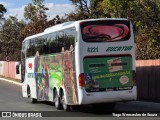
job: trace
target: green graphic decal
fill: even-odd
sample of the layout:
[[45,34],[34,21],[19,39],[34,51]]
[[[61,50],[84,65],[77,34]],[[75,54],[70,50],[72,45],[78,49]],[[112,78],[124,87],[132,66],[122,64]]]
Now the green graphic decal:
[[130,56],[127,56],[123,57],[109,57],[91,58],[85,58],[84,61],[84,71],[85,75],[86,89],[89,90],[94,89],[111,88],[116,88],[127,87],[132,86],[132,59]]
[[[63,53],[51,55],[41,56],[37,56],[35,62],[36,65],[35,70],[35,76],[37,84],[37,92],[38,98],[44,100],[48,100],[52,101],[53,97],[53,88],[55,87],[59,89],[61,85],[64,86],[64,90],[66,90],[67,99],[69,104],[76,104],[78,103],[77,96],[77,89],[75,75],[75,70],[74,61],[75,61],[74,57],[74,53],[72,53],[67,50],[65,51],[63,51]],[[32,77],[34,75],[32,74],[28,74],[28,76]]]
[[36,67],[35,69],[36,73],[35,73],[37,84],[38,91],[37,92],[38,98],[42,99],[43,100],[52,100],[53,96],[53,88],[55,85],[58,89],[62,83],[62,54],[59,54],[55,55],[41,56],[37,56],[35,63],[36,61]]

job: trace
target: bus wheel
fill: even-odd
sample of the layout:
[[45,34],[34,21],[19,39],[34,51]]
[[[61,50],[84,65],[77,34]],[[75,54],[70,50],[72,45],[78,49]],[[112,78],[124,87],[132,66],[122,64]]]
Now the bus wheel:
[[28,98],[30,98],[31,103],[37,103],[37,99],[33,98],[31,98],[31,94],[30,87],[28,85],[27,90]]
[[37,103],[37,99],[33,98],[30,98],[31,102],[33,103]]
[[70,111],[70,106],[66,104],[65,96],[63,90],[62,92],[62,97],[61,101],[63,109],[66,111]]
[[31,97],[30,88],[31,87],[27,86],[27,95],[29,99]]
[[55,90],[54,93],[54,100],[56,109],[59,110],[61,109],[60,98],[58,95],[57,90]]

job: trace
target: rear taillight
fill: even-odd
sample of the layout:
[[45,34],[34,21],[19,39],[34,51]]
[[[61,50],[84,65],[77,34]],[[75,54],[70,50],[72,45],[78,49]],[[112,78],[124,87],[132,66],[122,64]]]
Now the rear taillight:
[[133,79],[133,85],[136,85],[136,71],[133,71],[132,76],[133,76],[132,81]]
[[85,86],[84,73],[81,73],[78,78],[79,84],[79,86],[84,87]]

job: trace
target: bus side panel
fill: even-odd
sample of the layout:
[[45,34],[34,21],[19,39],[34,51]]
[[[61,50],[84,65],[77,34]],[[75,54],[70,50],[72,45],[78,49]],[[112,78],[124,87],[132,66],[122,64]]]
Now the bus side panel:
[[25,67],[26,65],[26,70],[25,79],[22,85],[22,89],[23,95],[24,97],[28,97],[27,92],[27,87],[29,87],[30,88],[31,98],[37,98],[36,89],[36,84],[34,71],[35,71],[34,69],[35,65],[34,60],[35,62],[35,58],[29,58],[27,60],[26,58],[26,63]]
[[78,99],[77,84],[76,78],[75,65],[75,52],[72,51],[71,53],[71,49],[69,50],[64,51],[63,58],[63,80],[62,84],[64,87],[66,96],[67,104],[72,105],[78,104]]
[[62,54],[53,54],[55,55],[38,56],[36,59],[36,74],[37,88],[37,92],[38,98],[42,100],[53,101],[53,90],[55,87],[58,91],[62,83]]
[[27,94],[27,86],[24,81],[22,84],[22,96],[24,97],[28,97]]
[[67,50],[62,53],[64,54],[58,54],[43,56],[38,56],[35,61],[36,66],[35,68],[37,87],[37,93],[38,99],[44,100],[53,101],[53,90],[55,87],[58,91],[61,85],[66,95],[67,104],[72,105],[74,105],[78,103],[77,96],[77,83],[75,77],[75,57],[74,52],[70,52]]

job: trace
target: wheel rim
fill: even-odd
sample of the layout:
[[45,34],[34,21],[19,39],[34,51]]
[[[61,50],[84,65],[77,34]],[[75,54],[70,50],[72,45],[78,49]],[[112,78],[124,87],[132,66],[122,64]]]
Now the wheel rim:
[[63,109],[66,110],[68,109],[68,105],[66,103],[64,93],[62,93],[62,97],[61,101],[63,106]]
[[55,106],[57,107],[59,103],[58,102],[58,96],[56,91],[55,94]]
[[28,98],[32,97],[31,96],[30,92],[30,88],[27,88]]
[[66,109],[66,105],[64,95],[63,93],[62,98],[62,104],[64,109]]

